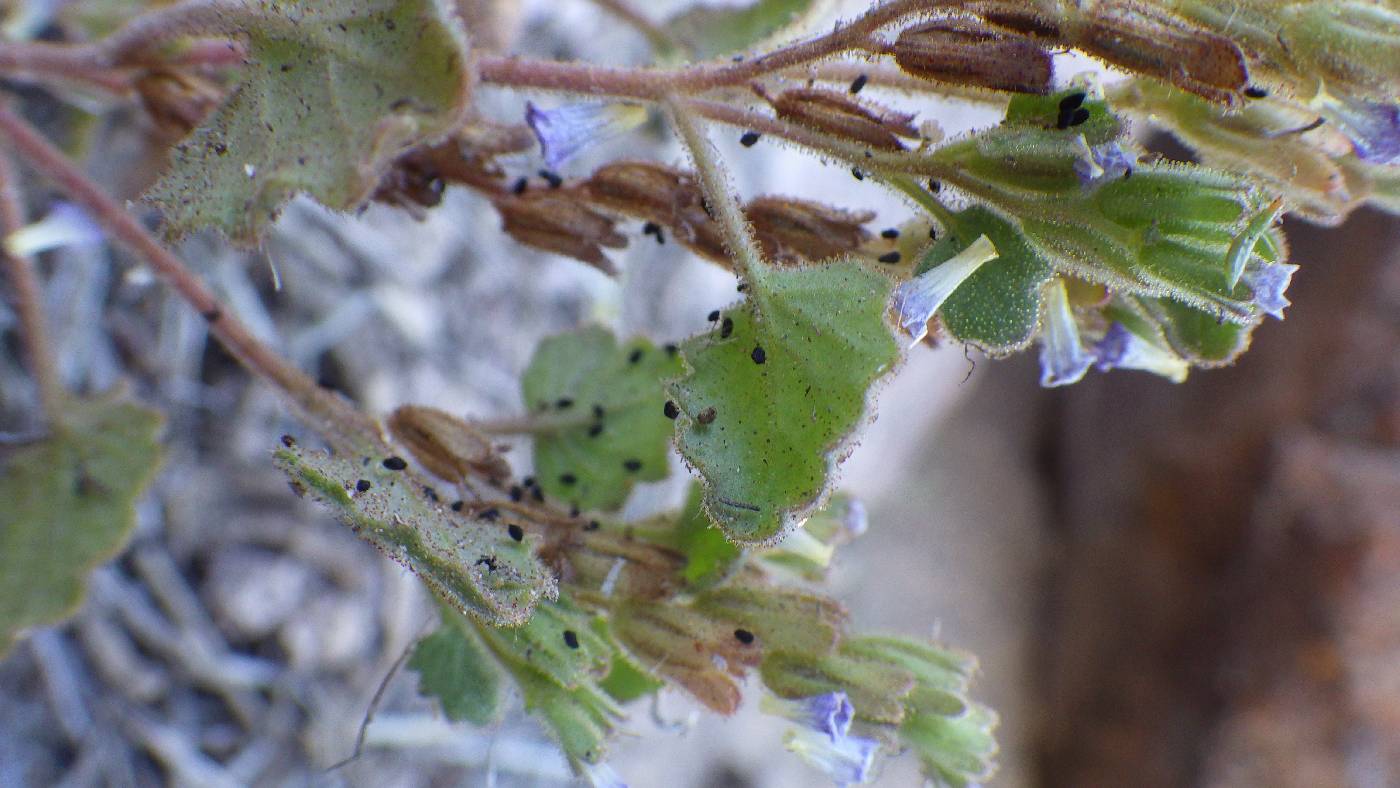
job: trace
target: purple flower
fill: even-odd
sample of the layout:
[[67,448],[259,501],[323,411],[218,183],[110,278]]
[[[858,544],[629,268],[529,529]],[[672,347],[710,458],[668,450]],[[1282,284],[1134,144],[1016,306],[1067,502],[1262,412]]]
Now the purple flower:
[[646,109],[638,105],[599,103],[572,104],[548,110],[543,110],[527,101],[526,119],[538,140],[546,163],[551,168],[557,168],[580,151],[592,145],[620,135],[640,125],[647,117]]
[[1041,342],[1040,362],[1042,371],[1040,383],[1043,387],[1053,387],[1073,384],[1081,379],[1095,361],[1094,355],[1084,350],[1063,280],[1057,277],[1047,288]]
[[871,779],[874,758],[879,749],[879,743],[872,739],[855,736],[843,735],[832,739],[806,728],[799,728],[791,731],[785,736],[785,745],[806,763],[824,772],[837,784],[842,786],[865,783]]
[[795,700],[787,700],[765,695],[760,699],[760,709],[766,713],[784,717],[800,724],[811,730],[825,735],[833,742],[847,734],[854,716],[854,709],[844,692],[837,691]]
[[847,505],[846,511],[842,523],[849,538],[857,537],[864,534],[868,528],[868,518],[866,508],[861,500],[852,498]]
[[89,247],[101,244],[104,239],[102,228],[81,208],[69,202],[57,202],[42,219],[20,228],[4,237],[4,248],[13,255],[23,257],[67,246]]
[[894,293],[893,305],[901,328],[912,337],[911,347],[926,336],[928,322],[945,301],[962,283],[985,263],[996,258],[999,254],[991,241],[984,235],[956,255],[897,287]]
[[1149,371],[1178,383],[1184,381],[1189,370],[1189,365],[1170,350],[1134,334],[1121,323],[1115,321],[1101,340],[1093,346],[1096,368],[1102,372],[1117,368]]
[[1265,263],[1252,270],[1246,270],[1241,279],[1252,292],[1254,305],[1265,313],[1279,319],[1284,319],[1283,309],[1291,303],[1283,296],[1299,266],[1285,263]]
[[1325,116],[1339,127],[1351,141],[1356,155],[1363,160],[1380,164],[1400,164],[1400,105],[1378,103],[1360,99],[1327,100],[1322,112]]
[[1120,178],[1130,172],[1136,164],[1136,158],[1125,151],[1118,142],[1108,142],[1090,148],[1084,145],[1087,155],[1083,155],[1074,162],[1073,169],[1083,188],[1087,189],[1109,180]]
[[616,771],[606,763],[591,764],[585,763],[583,767],[583,777],[592,788],[627,788],[626,783],[622,781]]

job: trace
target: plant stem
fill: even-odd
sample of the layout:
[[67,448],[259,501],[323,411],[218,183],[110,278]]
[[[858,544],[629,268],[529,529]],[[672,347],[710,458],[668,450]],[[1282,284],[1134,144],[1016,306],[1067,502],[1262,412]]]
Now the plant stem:
[[694,160],[702,189],[711,207],[717,214],[726,244],[739,272],[752,284],[757,285],[763,278],[764,264],[752,230],[731,190],[717,152],[695,120],[693,110],[678,98],[673,97],[667,101],[676,128]]
[[244,324],[225,311],[210,289],[137,221],[71,163],[65,156],[27,123],[8,108],[0,107],[0,129],[8,138],[8,143],[36,169],[89,211],[110,234],[145,260],[157,274],[206,319],[211,333],[246,368],[284,392],[300,409],[305,419],[337,450],[360,453],[383,444],[378,425],[342,398],[326,390],[256,338]]
[[[32,260],[0,248],[0,262],[14,291],[14,309],[19,319],[26,356],[37,386],[40,406],[46,422],[51,425],[59,419],[65,394],[56,366],[42,307],[42,292]],[[25,225],[16,169],[10,156],[0,151],[0,236],[6,237]]]

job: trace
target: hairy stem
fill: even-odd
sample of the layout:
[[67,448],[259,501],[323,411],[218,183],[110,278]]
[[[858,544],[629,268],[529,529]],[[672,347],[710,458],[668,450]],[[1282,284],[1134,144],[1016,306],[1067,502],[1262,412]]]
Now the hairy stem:
[[751,228],[744,216],[737,200],[731,191],[717,153],[695,119],[693,110],[674,96],[667,103],[675,126],[694,160],[702,189],[718,218],[726,244],[739,272],[752,283],[762,279],[764,269],[761,254]]
[[[14,293],[13,306],[20,323],[22,338],[29,367],[38,388],[40,407],[47,422],[52,423],[60,416],[65,392],[58,374],[42,308],[42,292],[32,260],[0,248],[0,260]],[[25,225],[16,169],[10,157],[0,151],[0,236],[7,236]]]
[[306,420],[337,450],[357,453],[381,444],[380,432],[375,422],[338,396],[319,387],[312,379],[258,340],[242,322],[226,312],[210,289],[138,222],[26,122],[7,108],[0,107],[0,131],[8,138],[7,142],[37,170],[58,185],[69,197],[86,208],[112,236],[146,261],[157,274],[207,320],[210,332],[245,368],[279,388],[298,406]]

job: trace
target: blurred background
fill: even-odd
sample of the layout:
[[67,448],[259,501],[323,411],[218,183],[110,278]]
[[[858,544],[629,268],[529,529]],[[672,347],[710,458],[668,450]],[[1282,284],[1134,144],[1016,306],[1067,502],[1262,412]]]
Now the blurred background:
[[[957,347],[917,348],[878,399],[879,417],[842,471],[842,487],[867,501],[871,530],[838,554],[832,589],[859,628],[931,636],[979,655],[978,696],[1002,714],[1000,786],[1396,786],[1400,775],[1400,221],[1363,211],[1340,228],[1285,226],[1297,264],[1286,321],[1265,324],[1237,366],[1194,373],[1180,386],[1137,372],[1095,373],[1067,390],[1040,390],[1034,355],[991,361]],[[123,252],[101,248],[59,250],[43,258],[47,308],[68,383],[100,391],[123,379],[168,415],[166,469],[143,505],[131,549],[95,574],[89,600],[71,623],[37,632],[0,664],[0,785],[566,785],[566,763],[518,708],[495,730],[453,726],[417,695],[414,674],[392,670],[408,646],[434,626],[433,607],[415,579],[286,489],[268,454],[280,433],[303,435],[270,389],[253,381],[207,337],[204,322]],[[479,417],[521,413],[518,376],[540,338],[592,321],[669,342],[704,328],[706,312],[733,300],[733,277],[631,227],[617,282],[583,265],[516,246],[483,200],[455,188],[421,221],[382,205],[348,218],[297,201],[258,251],[237,253],[211,237],[185,242],[181,254],[264,339],[375,414],[411,401]],[[781,750],[782,721],[760,716],[752,701],[733,719],[719,719],[669,693],[637,709],[610,762],[632,786],[797,786],[823,779]],[[586,1],[507,3],[496,36],[523,54],[614,63],[645,63],[645,41]],[[877,210],[876,228],[900,224],[911,211],[873,185],[766,141],[749,150],[718,128],[714,132],[744,194],[783,193]],[[118,196],[135,198],[162,162],[140,111],[104,106],[85,166]],[[35,396],[17,356],[12,313],[0,302],[0,431],[21,431]],[[657,122],[643,132],[582,155],[562,173],[572,177],[621,154],[685,163]],[[995,121],[996,112],[953,102],[933,106],[890,97],[953,134]],[[678,464],[675,480],[639,490],[627,512],[638,516],[676,505],[685,477]],[[57,129],[73,117],[53,96],[29,89],[25,108]],[[488,91],[484,110],[503,121],[522,118],[523,97]],[[917,765],[907,758],[890,762],[879,785],[919,785]],[[381,683],[384,694],[353,762],[357,734]],[[30,178],[31,213],[39,214],[54,195]],[[507,163],[525,177],[542,166],[534,154]],[[681,2],[647,4],[658,18]],[[528,468],[527,446],[510,458]],[[1149,144],[1178,156],[1169,139]]]

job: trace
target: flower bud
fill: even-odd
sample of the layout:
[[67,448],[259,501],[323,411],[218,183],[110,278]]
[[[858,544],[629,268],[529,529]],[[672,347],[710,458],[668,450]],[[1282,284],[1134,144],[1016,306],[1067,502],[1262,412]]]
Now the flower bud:
[[905,149],[898,137],[917,137],[917,129],[911,125],[912,115],[857,101],[844,93],[814,88],[800,88],[785,91],[767,99],[779,116],[789,121],[814,128],[826,133],[878,149],[899,151]]
[[1013,92],[1043,94],[1049,92],[1053,73],[1052,58],[1046,50],[1031,40],[1017,35],[995,32],[966,21],[947,19],[902,30],[892,47],[895,61],[905,72],[931,80]]
[[1219,103],[1233,103],[1237,94],[1248,85],[1248,75],[1243,54],[1231,39],[1188,23],[1159,9],[1131,0],[1113,0],[1095,5],[1070,33],[1070,43],[1086,53],[1128,70],[1160,78],[1182,89]]

